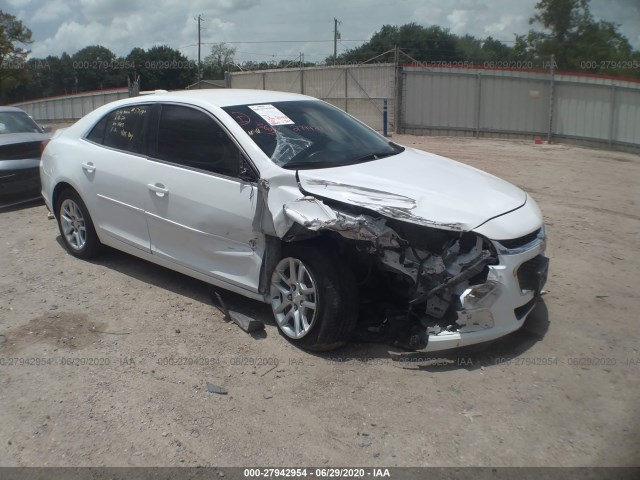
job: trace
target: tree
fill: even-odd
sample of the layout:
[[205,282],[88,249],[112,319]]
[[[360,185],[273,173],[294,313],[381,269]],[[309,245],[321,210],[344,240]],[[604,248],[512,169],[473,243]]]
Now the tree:
[[237,48],[229,46],[224,42],[220,42],[213,45],[210,50],[210,54],[205,57],[203,64],[203,78],[212,79],[224,79],[224,72],[229,70],[232,65],[234,65],[234,58]]
[[533,7],[539,12],[529,19],[530,24],[537,23],[541,24],[550,34],[550,38],[556,42],[561,43],[567,40],[576,32],[580,25],[590,21],[591,18],[588,7],[588,0],[541,0]]
[[[431,62],[458,62],[467,61],[480,62],[489,53],[489,45],[484,52],[483,41],[468,35],[461,38],[445,29],[435,25],[425,27],[412,22],[401,26],[384,25],[380,30],[373,35],[369,41],[338,56],[337,63],[363,62],[377,57],[377,61],[391,62],[395,59],[393,49],[397,46],[408,55],[418,61]],[[326,63],[333,63],[333,56],[326,58]],[[492,48],[497,42],[489,37]],[[507,45],[502,46],[508,50]]]
[[6,66],[9,63],[18,63],[25,62],[26,58],[30,51],[25,49],[20,45],[27,45],[32,43],[32,32],[19,20],[15,16],[5,13],[0,10],[0,65]]
[[194,82],[197,74],[197,65],[191,61],[178,50],[163,45],[152,47],[146,51],[141,48],[134,48],[126,58],[124,62],[128,68],[127,72],[132,80],[140,75],[140,86],[142,90],[170,89],[182,89]]
[[19,20],[14,16],[0,10],[0,101],[4,102],[8,100],[15,89],[24,83],[28,76],[26,69],[26,57],[31,52],[23,47],[32,43],[32,32]]
[[20,90],[19,94],[28,98],[36,98],[75,93],[76,89],[76,74],[74,70],[71,57],[65,52],[60,57],[52,56],[48,56],[43,59],[32,58],[27,61],[28,67],[29,79]]
[[457,46],[461,53],[462,59],[469,65],[483,65],[487,62],[506,61],[511,54],[511,48],[499,41],[494,39],[490,36],[483,40],[469,35],[465,35],[456,39]]
[[594,20],[589,11],[589,0],[541,0],[534,6],[537,12],[530,20],[530,24],[536,24],[542,27],[542,31],[531,30],[525,38],[517,36],[515,49],[521,56],[538,61],[546,61],[553,54],[559,70],[572,71],[586,70],[593,73],[621,74],[632,75],[636,70],[624,67],[635,55],[627,39],[618,30],[618,26],[609,22]]
[[126,77],[125,72],[121,69],[116,55],[106,47],[96,45],[86,47],[78,51],[71,57],[73,68],[75,72],[74,83],[77,78],[77,91],[100,90],[106,88],[113,88],[126,86]]

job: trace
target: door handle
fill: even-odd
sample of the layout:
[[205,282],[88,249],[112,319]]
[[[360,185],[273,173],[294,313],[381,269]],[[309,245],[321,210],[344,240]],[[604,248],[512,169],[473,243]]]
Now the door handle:
[[86,162],[81,164],[82,168],[89,173],[93,173],[96,169],[93,163],[91,162]]
[[164,185],[160,184],[149,184],[147,185],[149,189],[150,190],[154,192],[155,192],[157,196],[162,197],[163,197],[169,193],[168,189],[164,188]]

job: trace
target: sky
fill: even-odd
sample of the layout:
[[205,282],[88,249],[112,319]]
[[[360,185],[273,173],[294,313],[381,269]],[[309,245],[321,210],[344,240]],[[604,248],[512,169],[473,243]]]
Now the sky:
[[[156,45],[168,45],[179,50],[190,59],[197,59],[197,15],[202,14],[202,59],[214,43],[226,42],[236,48],[236,62],[294,60],[302,51],[305,61],[321,62],[333,53],[334,18],[338,18],[341,39],[338,44],[338,53],[360,45],[385,24],[398,25],[414,22],[425,26],[436,24],[456,34],[469,34],[482,38],[489,36],[512,44],[515,34],[523,34],[533,27],[527,21],[533,14],[537,0],[385,0],[196,0],[188,2],[183,0],[0,0],[0,10],[20,18],[33,31],[32,57],[41,58],[66,52],[72,54],[86,46],[99,44],[124,57],[135,47],[149,48]],[[635,49],[640,49],[640,0],[591,0],[590,8],[594,18],[616,23]]]

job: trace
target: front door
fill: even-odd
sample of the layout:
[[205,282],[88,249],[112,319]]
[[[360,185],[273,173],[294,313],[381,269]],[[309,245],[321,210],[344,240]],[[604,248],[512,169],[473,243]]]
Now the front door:
[[146,210],[152,253],[170,261],[241,287],[257,292],[264,245],[264,235],[251,229],[258,198],[255,184],[238,178],[242,157],[241,151],[214,118],[202,110],[181,105],[165,104],[160,108],[156,142],[152,142],[147,175]]

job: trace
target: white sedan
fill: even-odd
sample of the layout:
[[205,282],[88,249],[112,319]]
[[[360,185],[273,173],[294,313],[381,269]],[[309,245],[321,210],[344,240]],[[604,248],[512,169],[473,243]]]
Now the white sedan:
[[46,148],[40,167],[42,195],[57,219],[66,250],[78,258],[90,258],[106,245],[218,286],[270,304],[280,332],[295,344],[307,349],[324,350],[345,344],[357,328],[365,336],[419,351],[437,351],[489,341],[519,329],[534,307],[547,277],[548,260],[544,255],[546,239],[541,213],[533,199],[520,189],[487,173],[442,157],[395,144],[332,105],[307,96],[279,92],[235,90],[165,92],[113,102],[94,111],[57,135]]

